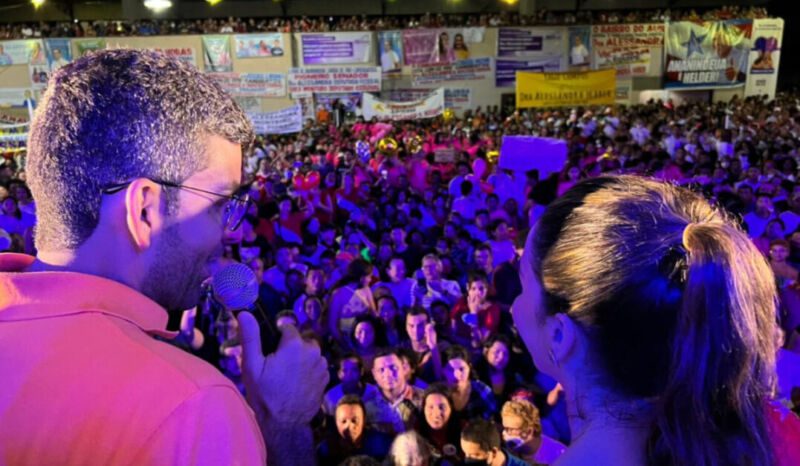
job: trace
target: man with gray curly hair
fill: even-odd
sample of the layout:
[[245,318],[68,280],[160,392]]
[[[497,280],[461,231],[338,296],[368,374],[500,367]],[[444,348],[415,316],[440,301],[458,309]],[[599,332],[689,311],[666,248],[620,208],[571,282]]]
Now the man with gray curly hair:
[[326,364],[315,344],[303,341],[294,330],[286,328],[277,351],[266,359],[261,352],[258,325],[252,315],[241,312],[239,322],[244,355],[243,368],[250,408],[234,386],[212,366],[156,338],[175,337],[165,329],[168,315],[198,305],[201,284],[223,252],[224,241],[239,227],[250,200],[240,192],[243,154],[255,138],[249,121],[233,99],[197,69],[152,51],[108,50],[92,54],[55,71],[31,125],[27,177],[37,205],[36,256],[0,255],[0,437],[0,464],[265,464],[268,446],[270,464],[314,464],[310,420],[318,410],[327,380]]

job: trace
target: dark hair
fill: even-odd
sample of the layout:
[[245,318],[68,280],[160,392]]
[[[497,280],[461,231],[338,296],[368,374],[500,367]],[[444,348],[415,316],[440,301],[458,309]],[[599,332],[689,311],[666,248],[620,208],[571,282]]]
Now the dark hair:
[[396,347],[384,347],[378,349],[375,354],[373,360],[377,360],[378,358],[385,357],[393,355],[401,359],[401,352],[400,348]]
[[578,183],[550,206],[540,220],[531,241],[533,271],[543,285],[543,307],[548,314],[564,313],[585,330],[601,378],[597,380],[628,398],[653,401],[654,423],[646,447],[649,465],[709,465],[730,464],[771,465],[773,458],[764,411],[775,381],[776,323],[776,285],[769,265],[742,231],[700,196],[688,190],[634,176],[600,177]]
[[374,333],[374,340],[373,347],[382,347],[387,345],[385,330],[382,321],[376,316],[369,314],[362,314],[357,317],[351,331],[350,336],[353,343],[355,346],[355,337],[356,329],[360,323],[367,323],[371,325]]
[[495,423],[490,421],[479,418],[475,418],[468,423],[463,429],[461,435],[461,440],[477,444],[483,452],[491,452],[492,450],[501,448],[501,436]]
[[444,350],[442,357],[442,364],[445,365],[450,361],[456,359],[461,359],[471,366],[471,359],[469,353],[465,347],[458,345],[453,345]]
[[358,406],[362,409],[362,413],[366,416],[366,411],[364,403],[360,396],[352,394],[347,394],[349,395],[345,395],[337,402],[336,407],[337,408],[344,405],[353,405]]
[[356,455],[349,457],[339,464],[338,466],[381,466],[381,463],[375,459],[367,455]]
[[363,259],[357,258],[349,263],[344,274],[333,287],[335,289],[354,283],[358,283],[362,278],[367,276],[371,273],[372,265]]
[[467,283],[468,287],[472,284],[476,282],[482,281],[489,284],[488,276],[484,273],[479,271],[471,271],[468,275],[468,279]]
[[425,390],[422,399],[422,404],[420,408],[421,413],[419,431],[424,437],[429,438],[434,429],[429,424],[425,415],[425,407],[428,397],[435,395],[439,395],[444,397],[449,405],[451,414],[444,428],[447,433],[446,437],[457,439],[459,435],[460,427],[459,422],[454,418],[456,411],[453,399],[451,394],[452,390],[443,383],[437,382],[428,386]]

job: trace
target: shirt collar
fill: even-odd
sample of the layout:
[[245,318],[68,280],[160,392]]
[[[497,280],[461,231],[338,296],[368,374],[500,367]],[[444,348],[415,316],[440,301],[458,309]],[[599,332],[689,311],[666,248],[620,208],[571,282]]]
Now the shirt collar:
[[169,339],[174,338],[178,333],[166,331],[168,314],[165,309],[141,293],[123,284],[98,276],[73,272],[28,272],[24,271],[34,262],[35,257],[19,254],[0,254],[0,321],[9,321],[62,316],[87,312],[97,312],[123,319],[135,325],[149,334]]

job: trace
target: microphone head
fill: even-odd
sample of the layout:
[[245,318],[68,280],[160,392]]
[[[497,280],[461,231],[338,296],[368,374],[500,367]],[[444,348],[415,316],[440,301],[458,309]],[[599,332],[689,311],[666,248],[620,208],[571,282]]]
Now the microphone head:
[[224,308],[231,311],[236,310],[246,309],[252,306],[258,298],[259,286],[255,273],[246,265],[240,263],[236,263],[227,266],[213,275],[212,282],[213,296]]

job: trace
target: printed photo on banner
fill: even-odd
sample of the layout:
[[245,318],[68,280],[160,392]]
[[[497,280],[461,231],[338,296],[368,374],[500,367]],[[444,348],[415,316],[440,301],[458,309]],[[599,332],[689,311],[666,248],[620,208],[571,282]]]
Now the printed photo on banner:
[[9,107],[16,108],[25,107],[30,104],[32,108],[36,106],[36,98],[34,90],[27,88],[0,88],[0,107]]
[[41,40],[17,40],[13,41],[8,41],[0,42],[0,66],[6,66],[23,64],[42,65],[47,65],[45,54]]
[[483,28],[452,28],[448,29],[430,29],[404,30],[402,34],[403,38],[403,48],[405,64],[410,65],[445,63],[450,63],[460,60],[464,60],[470,57],[469,44],[483,42]]
[[229,36],[202,36],[203,46],[203,51],[205,71],[218,72],[230,72],[233,68],[230,46]]
[[372,58],[371,45],[372,37],[370,32],[341,32],[336,33],[302,34],[301,37],[303,64],[308,65],[329,64],[369,63]]
[[745,96],[766,96],[770,99],[774,98],[776,92],[778,67],[781,55],[781,47],[784,25],[784,21],[779,18],[765,18],[763,19],[755,19],[753,23],[752,40],[753,44],[749,56],[749,71],[746,83]]
[[332,94],[317,94],[315,98],[318,105],[323,105],[328,111],[332,111],[335,105],[342,105],[347,113],[358,113],[362,103],[362,93],[334,93]]
[[377,33],[378,47],[378,58],[383,72],[387,74],[396,73],[400,73],[402,69],[403,63],[402,58],[403,54],[402,49],[402,31],[382,31]]
[[662,58],[666,29],[665,23],[635,23],[633,24],[602,24],[592,26],[591,38],[592,42],[590,50],[594,57],[594,69],[616,68],[618,77],[660,76],[662,69]]
[[668,31],[665,82],[665,88],[730,87],[744,85],[746,80],[748,60],[751,46],[752,20],[731,20],[699,23],[691,22],[670,22]]
[[234,36],[236,58],[242,58],[280,57],[285,54],[284,50],[283,37],[281,33],[273,33],[269,34],[258,34],[238,35]]
[[53,72],[62,67],[68,64],[72,61],[72,53],[69,39],[47,39],[44,41],[46,57],[49,67],[49,71]]
[[78,59],[96,50],[102,50],[107,48],[107,44],[105,39],[82,39],[78,40],[74,40],[73,43],[76,49]]
[[41,65],[36,65],[31,63],[29,66],[29,72],[31,83],[32,88],[41,90],[46,88],[47,83],[50,77],[51,73],[48,65],[45,64]]
[[462,112],[472,108],[472,90],[468,88],[461,88],[457,89],[445,88],[444,91],[445,108],[451,109],[458,112]]
[[568,29],[569,37],[568,42],[570,47],[569,58],[569,65],[573,68],[578,69],[591,66],[591,29],[587,26],[575,26]]

